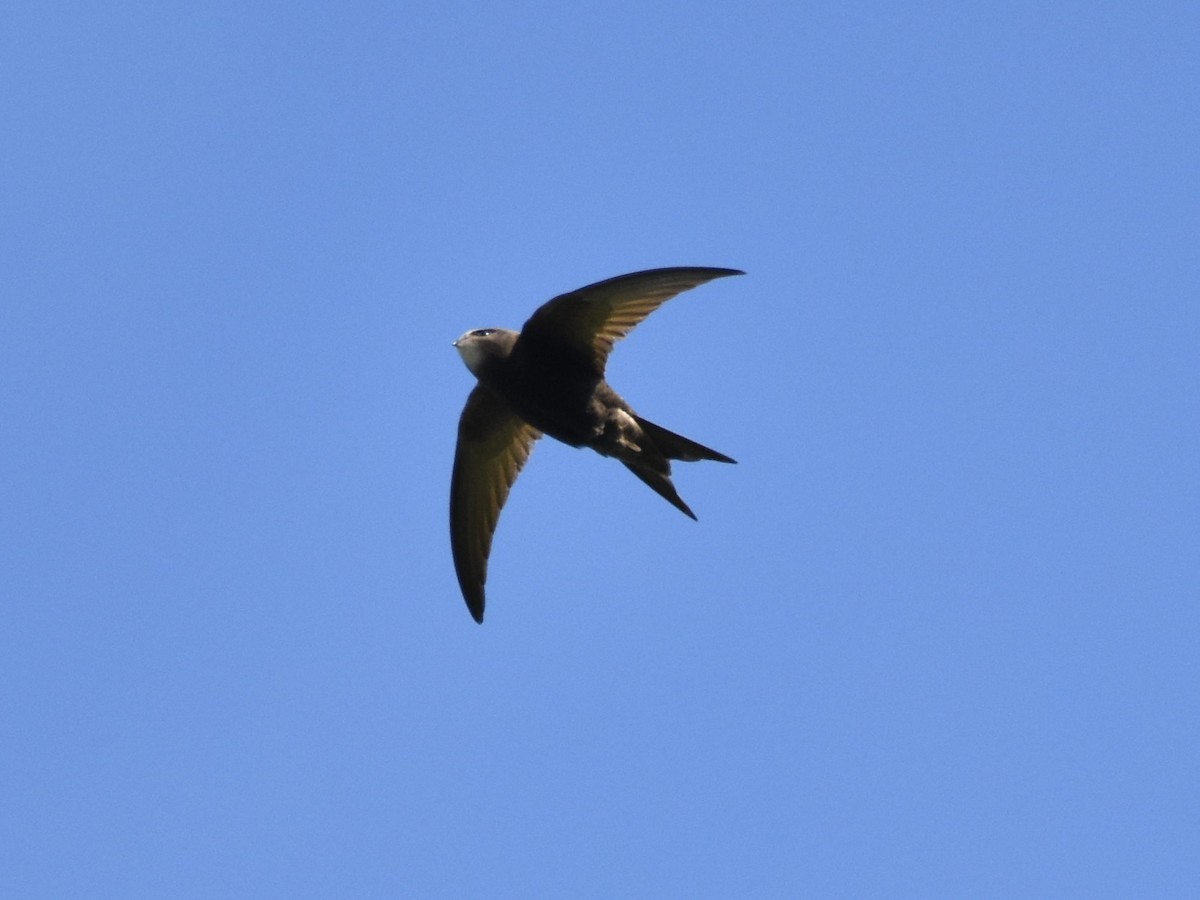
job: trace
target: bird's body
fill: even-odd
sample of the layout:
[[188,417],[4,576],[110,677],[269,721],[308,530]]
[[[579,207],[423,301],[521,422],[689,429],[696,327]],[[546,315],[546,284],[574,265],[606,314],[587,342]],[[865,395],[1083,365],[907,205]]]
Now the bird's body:
[[468,606],[477,621],[482,621],[487,558],[499,511],[535,440],[543,433],[574,447],[587,447],[621,461],[641,480],[691,518],[697,518],[679,496],[670,480],[670,460],[735,462],[730,458],[641,418],[603,377],[611,345],[669,297],[713,278],[742,273],[730,269],[682,268],[652,270],[610,279],[552,299],[533,314],[520,332],[488,327],[465,333],[455,344],[469,370],[479,379],[462,414],[451,491],[451,535],[457,574]]

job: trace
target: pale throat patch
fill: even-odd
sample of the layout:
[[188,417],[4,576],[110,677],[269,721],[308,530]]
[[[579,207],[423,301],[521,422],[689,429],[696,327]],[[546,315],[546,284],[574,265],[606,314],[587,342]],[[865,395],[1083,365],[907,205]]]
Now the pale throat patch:
[[468,333],[458,340],[455,345],[467,368],[477,377],[487,355],[482,342],[478,337],[473,337]]

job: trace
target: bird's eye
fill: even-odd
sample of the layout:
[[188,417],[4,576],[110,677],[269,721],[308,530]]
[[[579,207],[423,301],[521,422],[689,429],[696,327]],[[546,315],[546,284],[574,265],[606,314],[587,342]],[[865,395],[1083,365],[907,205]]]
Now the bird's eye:
[[490,335],[495,333],[496,329],[492,328],[485,328],[483,329],[479,329],[472,331],[472,335],[481,337]]

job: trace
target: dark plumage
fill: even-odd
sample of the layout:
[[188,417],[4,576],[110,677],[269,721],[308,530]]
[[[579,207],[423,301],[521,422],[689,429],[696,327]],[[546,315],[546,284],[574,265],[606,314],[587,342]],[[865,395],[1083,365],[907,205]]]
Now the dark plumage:
[[498,517],[510,489],[536,441],[544,433],[574,447],[589,447],[602,455],[615,457],[648,486],[689,517],[697,518],[676,491],[671,480],[670,460],[736,462],[731,458],[641,418],[604,380],[605,366],[613,344],[672,296],[716,278],[744,273],[733,269],[693,267],[648,270],[609,279],[549,300],[529,318],[520,333],[495,327],[466,332],[454,345],[477,380],[461,416],[451,487],[450,518],[452,548],[459,584],[473,618],[483,622],[487,560]]

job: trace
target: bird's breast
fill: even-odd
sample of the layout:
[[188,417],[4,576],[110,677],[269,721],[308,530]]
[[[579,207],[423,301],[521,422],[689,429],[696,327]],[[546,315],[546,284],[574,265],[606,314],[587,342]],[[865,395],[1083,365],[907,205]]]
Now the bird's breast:
[[514,367],[509,371],[501,373],[492,387],[512,408],[521,418],[544,433],[572,446],[587,445],[603,427],[603,409],[599,399],[601,382],[596,380],[565,377],[558,373],[540,370],[534,367]]

